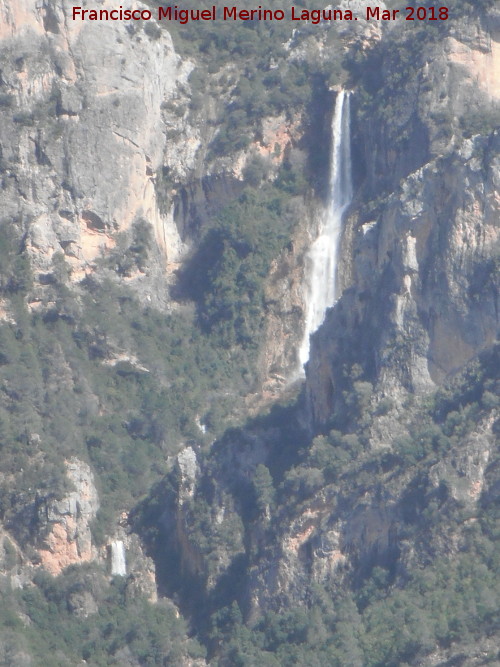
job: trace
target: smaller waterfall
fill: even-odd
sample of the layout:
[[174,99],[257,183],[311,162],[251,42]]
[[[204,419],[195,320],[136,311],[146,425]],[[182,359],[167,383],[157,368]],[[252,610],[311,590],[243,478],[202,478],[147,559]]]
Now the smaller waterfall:
[[126,576],[126,568],[125,549],[123,541],[119,540],[116,540],[110,543],[111,557],[111,575]]
[[306,278],[305,293],[306,315],[304,336],[299,350],[300,372],[303,373],[303,365],[309,360],[310,336],[323,322],[327,308],[334,305],[336,294],[335,290],[337,259],[343,213],[349,204],[352,197],[349,93],[343,90],[337,94],[332,122],[332,148],[330,166],[328,201],[318,236],[310,248],[306,256],[305,274]]

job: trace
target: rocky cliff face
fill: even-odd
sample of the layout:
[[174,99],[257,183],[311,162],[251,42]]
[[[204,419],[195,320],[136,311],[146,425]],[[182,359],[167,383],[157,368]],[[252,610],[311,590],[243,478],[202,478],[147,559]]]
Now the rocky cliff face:
[[[307,386],[314,418],[319,423],[327,422],[342,387],[338,359],[359,363],[368,376],[376,381],[381,392],[397,399],[409,392],[430,391],[494,341],[498,333],[499,163],[499,139],[497,130],[500,100],[491,73],[500,65],[498,15],[492,11],[488,25],[463,23],[457,33],[429,52],[410,77],[401,97],[392,95],[391,104],[399,113],[394,125],[373,107],[370,122],[359,126],[358,141],[364,143],[366,174],[362,192],[379,200],[373,204],[355,203],[351,210],[344,235],[339,281],[344,292],[341,299],[313,340]],[[463,139],[463,128],[472,131],[472,126],[486,134]]]
[[[35,465],[24,478],[22,469],[1,473],[0,590],[21,589],[34,618],[56,602],[79,622],[125,609],[153,629],[142,644],[159,646],[172,664],[205,664],[195,651],[187,657],[186,627],[177,627],[178,609],[160,599],[165,592],[176,594],[216,654],[223,642],[210,634],[235,600],[251,626],[263,613],[310,607],[318,590],[338,601],[347,592],[360,592],[375,567],[389,577],[386,593],[404,588],[413,571],[432,566],[436,558],[460,559],[472,532],[492,520],[481,513],[497,499],[500,138],[500,13],[495,8],[469,21],[456,21],[441,41],[422,37],[425,49],[398,26],[338,27],[309,34],[307,25],[284,46],[289,63],[327,61],[329,49],[352,57],[350,74],[341,68],[337,81],[352,86],[356,193],[345,222],[338,283],[342,294],[313,340],[304,391],[297,404],[258,415],[297,375],[297,345],[303,336],[303,258],[319,220],[321,184],[305,198],[286,182],[290,205],[279,213],[298,222],[278,257],[273,258],[261,299],[264,314],[254,387],[244,406],[252,418],[211,445],[198,416],[185,440],[172,444],[170,431],[187,419],[179,406],[203,405],[196,392],[215,392],[215,402],[227,399],[227,387],[191,387],[221,365],[228,367],[233,350],[184,346],[187,328],[164,325],[165,310],[174,310],[168,289],[189,251],[220,211],[253,182],[254,189],[318,158],[326,144],[328,77],[321,71],[321,120],[308,118],[297,102],[297,114],[272,113],[256,119],[251,140],[231,155],[207,154],[238,91],[233,62],[207,74],[213,87],[196,100],[189,75],[196,64],[175,54],[169,34],[154,27],[72,21],[63,0],[0,0],[0,162],[2,223],[16,233],[16,255],[29,257],[34,283],[26,288],[34,327],[48,326],[41,339],[29,338],[26,312],[0,301],[0,318],[11,336],[0,340],[0,365],[28,366],[36,380],[36,392],[8,373],[2,387],[0,439],[30,452],[43,468],[45,440],[34,429],[49,422],[56,404],[63,415],[53,429],[47,427],[51,447],[77,435],[82,457],[65,456],[62,482],[54,492],[37,493]],[[85,321],[75,304],[82,304],[84,280],[90,294],[95,281],[109,280],[134,290],[139,303],[154,306],[137,317],[121,291]],[[121,664],[140,664],[130,652],[136,627],[123,640],[109,623],[103,633],[107,656]],[[98,474],[109,483],[114,514],[98,547],[91,531],[103,500],[97,496]],[[128,490],[146,472],[158,480],[169,467],[171,476],[140,503],[129,523],[129,506],[146,492],[125,493],[127,508],[111,492]],[[9,432],[5,415],[27,396],[33,414],[28,427]],[[183,643],[171,650],[162,641],[166,617]],[[7,637],[0,635],[5,662],[24,664],[23,651],[9,652]],[[50,311],[56,284],[71,313]],[[93,320],[115,316],[116,322],[101,331]],[[427,665],[438,664],[454,652],[427,656]],[[48,606],[29,596],[34,581]],[[35,368],[33,349],[44,358],[43,370]],[[20,612],[8,624],[33,622]],[[165,345],[176,362],[160,358]],[[342,7],[365,7],[363,2],[341,2]],[[137,600],[158,602],[154,612]]]
[[[324,428],[349,407],[344,402],[349,372],[373,382],[372,410],[383,399],[390,399],[393,412],[376,418],[369,428],[368,446],[388,452],[405,432],[403,413],[408,409],[407,398],[428,394],[456,375],[483,351],[492,349],[499,332],[499,281],[498,260],[500,248],[499,202],[500,108],[497,85],[491,75],[499,67],[499,10],[491,10],[487,20],[459,24],[454,34],[427,53],[400,92],[390,96],[391,109],[398,112],[397,119],[384,108],[369,107],[372,115],[354,118],[358,154],[366,155],[358,192],[346,220],[339,273],[342,295],[312,340],[311,355],[307,368],[306,393],[313,428]],[[307,581],[341,580],[350,567],[359,568],[369,558],[396,559],[402,572],[410,552],[398,542],[405,482],[404,475],[377,491],[378,499],[369,490],[361,497],[344,489],[324,489],[292,519],[281,540],[278,554],[265,559],[270,568],[257,576],[255,599],[275,601],[285,589],[293,597],[305,589]],[[493,425],[498,413],[486,414],[480,427],[429,470],[429,492],[445,485],[452,497],[476,511],[486,482],[485,472],[496,438]],[[448,533],[443,551],[459,549],[463,535]],[[444,135],[442,118],[454,119],[455,131]],[[394,62],[388,55],[385,76],[392,76]]]
[[[161,269],[178,255],[180,242],[170,213],[161,214],[156,199],[155,180],[166,150],[166,134],[161,109],[185,86],[190,67],[175,54],[169,34],[164,31],[153,39],[143,30],[122,24],[72,21],[69,7],[58,1],[41,4],[30,0],[24,0],[13,7],[11,2],[2,2],[2,78],[3,120],[0,128],[3,171],[2,207],[4,220],[17,227],[30,256],[38,284],[47,284],[54,255],[61,253],[71,269],[71,281],[78,282],[96,268],[96,262],[117,245],[117,234],[125,232],[142,218],[153,226],[157,243],[162,252]],[[183,143],[182,136],[174,153],[178,172],[185,171],[192,163],[191,143],[196,143],[196,133],[191,132],[191,142]],[[39,289],[34,300],[42,299],[44,289]]]
[[[487,138],[480,137],[466,141],[459,152],[432,161],[406,178],[399,191],[390,196],[384,211],[377,220],[369,220],[358,227],[353,246],[353,286],[346,290],[336,310],[330,314],[326,326],[316,336],[308,372],[311,401],[315,419],[324,423],[332,412],[338,382],[328,368],[335,356],[348,354],[379,382],[381,391],[395,398],[402,391],[420,392],[432,389],[493,343],[498,331],[498,283],[495,257],[498,251],[499,236],[498,217],[498,135]],[[382,300],[374,305],[373,296],[376,292]]]
[[[467,548],[469,531],[495,494],[499,406],[475,385],[476,367],[469,364],[480,357],[490,378],[498,377],[498,354],[494,352],[499,328],[500,111],[497,82],[491,75],[499,65],[499,10],[492,9],[486,18],[461,23],[440,43],[435,42],[399,81],[392,81],[393,73],[406,69],[396,60],[411,43],[411,35],[396,38],[397,47],[389,52],[384,41],[371,46],[373,64],[383,72],[376,91],[362,75],[353,94],[357,192],[346,218],[339,274],[341,296],[312,340],[311,357],[307,367],[304,401],[307,429],[296,413],[284,415],[278,430],[273,427],[276,415],[225,437],[199,465],[190,487],[189,512],[170,506],[167,512],[177,524],[175,547],[181,560],[209,592],[232,581],[231,572],[245,566],[244,584],[235,595],[251,624],[263,612],[310,605],[318,585],[339,596],[349,585],[358,590],[374,567],[386,569],[395,588],[404,586],[413,572],[441,558],[457,560]],[[294,306],[294,271],[272,272],[273,280],[284,287],[282,303]],[[470,409],[473,395],[479,404],[476,422],[460,431],[449,425]],[[202,542],[195,513],[206,504],[206,525],[227,522],[227,530],[214,528]],[[449,383],[470,367],[465,393],[453,403]],[[279,501],[262,484],[262,464],[272,471]],[[452,651],[428,655],[424,664],[433,665],[454,655]],[[315,439],[299,452],[311,434],[325,433]],[[285,458],[302,462],[286,468]],[[279,319],[284,332],[290,320]],[[416,454],[412,448],[421,446],[428,449]]]
[[78,564],[91,561],[97,557],[96,549],[92,544],[90,528],[90,523],[95,516],[99,507],[99,502],[92,473],[88,465],[75,458],[67,462],[67,473],[70,483],[75,489],[60,500],[51,500],[41,503],[38,507],[39,522],[47,527],[40,532],[47,532],[42,547],[39,551],[42,566],[52,574],[56,575],[61,573],[64,568],[72,564]]
[[[108,279],[134,290],[143,304],[165,309],[173,304],[168,290],[187,246],[195,246],[207,221],[241,191],[246,164],[259,157],[269,179],[274,179],[280,166],[294,151],[300,161],[306,152],[297,146],[303,135],[300,114],[288,125],[283,114],[260,119],[261,134],[235,155],[206,161],[207,144],[217,131],[215,95],[204,95],[205,106],[194,113],[189,75],[195,63],[176,55],[169,33],[154,26],[72,20],[70,7],[58,0],[41,3],[29,0],[0,2],[1,107],[0,144],[2,227],[15,241],[14,255],[29,259],[26,269],[29,311],[44,318],[49,310],[73,321],[82,302],[82,282],[91,277],[98,282]],[[259,366],[263,383],[271,373],[281,376],[293,366],[294,333],[300,326],[300,258],[308,239],[304,227],[297,232],[297,243],[275,260],[266,297],[271,315]],[[84,490],[76,483],[77,491],[40,510],[51,526],[39,556],[50,571],[57,574],[70,564],[95,559],[95,549],[90,545],[88,522],[94,518],[99,503],[93,489],[87,512],[76,511],[76,503],[86,503]],[[48,374],[51,391],[63,386],[70,393],[75,390],[78,373],[59,346],[56,365]],[[129,362],[141,372],[150,372],[137,360],[137,350],[123,349],[123,345],[111,340],[102,363],[107,367]],[[88,412],[96,415],[103,407],[84,380]],[[0,321],[13,327],[18,325],[8,303],[1,299]],[[64,284],[71,312],[58,312],[56,288]],[[123,262],[137,247],[148,248],[140,261]],[[237,77],[219,102],[227,105]],[[93,488],[90,468],[84,474],[89,493]],[[32,496],[21,501],[31,517]],[[103,2],[100,8],[114,8],[113,2]],[[81,513],[82,526],[72,525]],[[153,243],[149,245],[149,230],[153,230]],[[274,385],[281,386],[284,380],[275,378]]]
[[[29,257],[34,280],[30,296],[30,309],[45,309],[55,299],[50,286],[61,280],[76,290],[85,277],[110,278],[135,289],[143,303],[165,309],[170,303],[169,288],[187,250],[195,248],[204,225],[229,201],[240,193],[246,164],[258,157],[271,180],[293,150],[301,160],[297,145],[304,133],[299,115],[288,125],[283,115],[262,118],[259,138],[232,156],[207,159],[207,149],[235,86],[224,88],[218,81],[224,73],[207,77],[207,91],[202,96],[202,109],[195,108],[189,76],[196,64],[176,54],[169,33],[156,27],[112,22],[73,21],[70,7],[56,0],[41,5],[33,0],[25,0],[14,7],[6,0],[1,4],[2,118],[0,133],[3,186],[1,195],[3,220],[16,234],[20,249]],[[290,323],[281,331],[280,289],[275,278],[267,295],[273,315],[261,364],[261,376],[265,382],[271,373],[288,374],[293,365],[293,331],[301,325],[289,312],[302,306],[299,287],[283,315]],[[272,274],[293,272],[300,284],[300,251],[276,263]],[[140,261],[123,262],[147,237],[153,229],[154,244]],[[113,2],[105,2],[101,8],[114,8]]]

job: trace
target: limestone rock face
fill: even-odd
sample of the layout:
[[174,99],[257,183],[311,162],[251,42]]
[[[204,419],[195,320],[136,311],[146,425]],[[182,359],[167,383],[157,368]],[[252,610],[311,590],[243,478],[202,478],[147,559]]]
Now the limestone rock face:
[[[457,555],[466,539],[463,526],[443,522],[431,537],[423,532],[414,540],[405,533],[417,488],[422,505],[437,505],[444,515],[451,506],[461,506],[473,517],[486,493],[496,494],[491,464],[499,410],[491,409],[474,431],[455,441],[425,468],[398,463],[391,449],[397,439],[406,435],[404,410],[412,411],[405,399],[431,393],[482,352],[491,349],[498,335],[500,221],[500,133],[491,122],[498,110],[497,86],[488,72],[496,67],[499,36],[495,10],[487,26],[472,22],[429,52],[414,78],[394,93],[392,114],[385,109],[383,98],[374,121],[360,125],[361,109],[353,92],[355,151],[366,160],[356,177],[358,189],[347,217],[340,263],[341,296],[312,340],[305,390],[311,433],[325,432],[345,388],[343,373],[354,370],[365,379],[373,402],[390,397],[393,404],[386,414],[377,414],[369,404],[365,412],[375,414],[372,425],[365,430],[366,446],[358,469],[327,484],[324,466],[304,467],[282,482],[286,493],[293,483],[315,489],[296,502],[293,489],[279,507],[243,518],[244,538],[238,543],[233,532],[217,530],[223,521],[234,527],[247,510],[257,465],[272,465],[272,435],[252,432],[251,425],[217,443],[194,477],[186,474],[187,466],[180,461],[181,481],[171,523],[164,525],[165,534],[174,535],[174,519],[178,520],[175,546],[186,572],[198,574],[209,591],[226,570],[210,566],[215,553],[219,563],[241,560],[241,542],[248,560],[243,597],[250,619],[267,610],[288,609],[306,603],[311,584],[327,585],[338,591],[377,564],[394,572],[396,581],[403,581],[410,570],[431,561],[435,554]],[[280,342],[293,332],[294,309],[300,310],[294,270],[279,271],[286,261],[271,271],[270,295],[279,300],[284,318],[270,318],[269,335],[263,362],[271,370],[277,358],[282,367],[291,362]],[[210,548],[202,551],[207,542],[194,532],[196,513],[208,497],[211,505],[206,511]],[[473,127],[479,111],[485,123],[477,132],[459,132],[459,128]],[[397,151],[387,138],[409,129]],[[290,256],[305,247],[302,238],[288,250]],[[297,445],[292,436],[279,442],[279,446]],[[438,122],[445,111],[454,121]],[[445,125],[457,130],[453,136],[444,132]]]
[[[326,423],[341,389],[340,359],[358,364],[384,394],[399,397],[407,391],[421,393],[432,389],[493,343],[498,333],[498,255],[500,244],[499,206],[500,200],[500,135],[494,130],[466,139],[451,137],[444,141],[435,118],[444,111],[464,126],[481,113],[487,128],[500,113],[496,87],[488,75],[496,66],[500,34],[494,26],[489,33],[474,25],[465,28],[458,47],[451,38],[432,55],[417,76],[434,85],[418,96],[411,85],[394,98],[394,107],[408,113],[412,95],[416,96],[408,131],[415,133],[407,139],[407,150],[392,151],[383,122],[377,132],[372,124],[362,129],[368,160],[364,193],[384,200],[379,208],[355,204],[348,217],[342,248],[339,281],[344,292],[313,339],[307,378],[307,388],[314,421]],[[472,97],[472,80],[480,82],[476,94]],[[457,53],[470,54],[457,66]]]
[[[175,502],[167,505],[161,517],[162,528],[179,555],[180,568],[182,575],[206,586],[208,590],[213,589],[231,565],[234,558],[244,553],[244,533],[242,521],[235,508],[234,499],[228,489],[218,484],[214,485],[214,496],[209,506],[204,500],[199,488],[210,483],[211,471],[201,466],[192,447],[187,447],[177,456],[176,463],[177,492]],[[244,460],[248,450],[240,456]],[[250,469],[254,462],[247,463]]]
[[[498,260],[500,248],[499,174],[500,133],[489,124],[499,110],[497,85],[490,76],[497,65],[500,35],[493,11],[487,28],[473,23],[442,44],[418,73],[421,85],[418,94],[410,84],[390,101],[413,119],[413,134],[407,135],[407,150],[392,151],[384,123],[369,123],[356,131],[359,153],[368,156],[359,194],[348,213],[342,246],[339,279],[342,295],[312,339],[311,355],[306,374],[307,403],[313,429],[325,427],[342,398],[345,369],[356,367],[373,382],[376,396],[390,397],[399,412],[399,421],[384,415],[373,421],[371,445],[389,447],[402,429],[401,406],[406,396],[429,393],[461,370],[470,361],[493,346],[499,332],[499,283]],[[341,587],[347,573],[362,569],[365,563],[393,564],[403,579],[406,569],[436,552],[453,556],[462,548],[463,530],[451,526],[410,548],[400,536],[408,481],[403,470],[377,487],[353,489],[354,480],[335,486],[324,486],[291,517],[277,519],[279,537],[267,548],[249,579],[249,594],[254,610],[304,601],[302,597],[310,582],[329,582]],[[429,469],[424,496],[446,495],[445,503],[458,504],[474,514],[483,495],[488,492],[488,466],[495,440],[493,427],[499,411],[493,410],[476,429]],[[464,126],[477,113],[483,114],[487,128],[469,138],[444,137],[434,116],[444,110]],[[381,197],[377,205],[359,202],[371,198]],[[405,126],[400,116],[386,123]],[[422,86],[422,81],[433,81],[433,87]]]
[[312,241],[311,234],[307,231],[316,229],[320,213],[312,207],[308,210],[301,206],[300,215],[303,222],[296,230],[290,242],[280,256],[272,263],[266,290],[267,317],[266,322],[265,343],[262,348],[259,364],[264,381],[262,388],[262,397],[265,401],[279,394],[290,381],[296,379],[302,375],[298,353],[303,333],[305,306],[303,288],[305,280],[304,271],[304,257]]
[[[16,226],[25,240],[35,271],[50,272],[54,253],[62,253],[72,268],[72,281],[81,280],[87,272],[94,269],[96,260],[116,245],[116,232],[125,232],[137,219],[144,219],[154,227],[157,242],[163,253],[163,266],[167,256],[172,260],[179,249],[179,241],[171,216],[161,214],[157,205],[155,187],[156,171],[162,163],[167,144],[162,107],[186,79],[187,70],[174,51],[170,36],[164,30],[151,38],[144,30],[119,22],[72,21],[70,6],[60,0],[43,3],[27,0],[14,3],[3,0],[0,5],[3,119],[0,123],[0,139],[3,171],[2,214],[4,221]],[[180,146],[173,151],[180,170],[193,157]],[[100,7],[116,7],[111,2],[103,2]]]
[[431,468],[430,479],[434,488],[438,488],[440,484],[445,483],[449,489],[450,497],[466,506],[474,508],[483,491],[486,481],[486,472],[494,444],[494,437],[491,428],[495,414],[493,414],[491,419],[482,424],[480,432],[472,434],[459,448],[455,448],[437,464]]
[[90,561],[97,557],[97,552],[92,543],[90,528],[90,522],[95,516],[99,507],[99,501],[93,475],[87,464],[74,457],[67,462],[67,474],[75,489],[60,500],[47,500],[38,507],[39,521],[48,527],[48,533],[44,539],[43,547],[38,551],[42,566],[52,574],[57,575],[67,566]]

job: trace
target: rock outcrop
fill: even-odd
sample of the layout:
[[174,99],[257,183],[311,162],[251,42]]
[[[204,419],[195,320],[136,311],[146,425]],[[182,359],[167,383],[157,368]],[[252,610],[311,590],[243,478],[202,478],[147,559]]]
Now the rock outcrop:
[[[4,182],[2,190],[2,214],[4,222],[15,225],[23,238],[37,276],[52,272],[52,256],[61,252],[71,269],[71,281],[78,282],[96,268],[96,262],[116,246],[118,233],[127,232],[133,223],[142,219],[151,224],[163,256],[159,270],[164,270],[166,261],[174,261],[181,245],[170,213],[161,214],[156,197],[155,180],[166,150],[166,132],[162,108],[186,82],[190,69],[175,53],[169,33],[160,30],[152,37],[142,28],[126,24],[72,20],[70,7],[57,0],[42,4],[32,0],[17,3],[1,2],[2,43],[1,47],[3,119],[0,128]],[[180,143],[170,150],[179,164],[192,163],[192,153]]]
[[70,565],[88,562],[97,558],[97,551],[92,542],[90,524],[100,506],[92,472],[87,464],[73,457],[66,465],[68,478],[75,489],[60,500],[47,500],[38,506],[39,522],[44,526],[47,533],[38,552],[42,566],[53,575],[59,574]]

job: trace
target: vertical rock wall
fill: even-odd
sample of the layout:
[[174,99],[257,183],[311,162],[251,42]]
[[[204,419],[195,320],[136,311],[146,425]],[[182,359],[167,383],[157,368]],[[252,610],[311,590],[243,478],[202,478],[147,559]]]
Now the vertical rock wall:
[[[72,268],[72,279],[77,282],[95,267],[95,260],[116,245],[116,233],[126,230],[141,217],[153,225],[157,241],[165,257],[174,258],[179,249],[179,241],[171,216],[159,213],[155,190],[156,172],[162,163],[167,144],[161,106],[176,93],[176,86],[185,83],[189,70],[175,53],[169,34],[163,30],[151,36],[140,26],[117,22],[72,21],[71,7],[60,0],[41,3],[34,0],[0,3],[0,60],[2,64],[1,96],[3,109],[0,131],[3,183],[1,198],[3,223],[15,225],[24,236],[34,267],[42,272],[50,270],[52,257],[57,252],[63,253]],[[186,156],[177,148],[179,163]],[[106,2],[99,7],[115,7],[114,3]]]
[[[375,381],[379,391],[401,401],[406,391],[427,392],[462,368],[471,359],[492,344],[499,332],[499,293],[498,262],[500,239],[499,210],[500,192],[500,136],[495,128],[495,116],[500,120],[500,104],[497,87],[490,74],[498,66],[500,35],[493,10],[488,27],[476,22],[462,25],[463,32],[434,47],[415,76],[391,101],[392,109],[410,113],[405,122],[421,129],[392,151],[388,132],[403,123],[400,116],[376,123],[376,119],[358,130],[358,141],[364,142],[367,157],[365,181],[359,194],[379,199],[377,203],[354,205],[344,235],[341,268],[342,297],[314,338],[307,376],[307,389],[315,422],[327,423],[342,388],[342,374],[349,365],[359,364],[366,377]],[[446,127],[455,127],[457,134],[444,140],[439,119],[446,111]],[[477,135],[467,138],[458,133],[477,121],[482,118]]]

